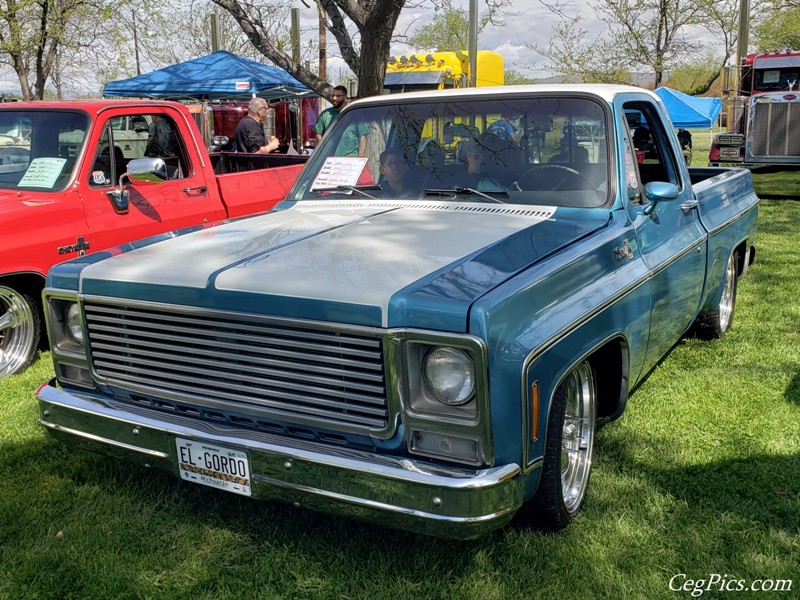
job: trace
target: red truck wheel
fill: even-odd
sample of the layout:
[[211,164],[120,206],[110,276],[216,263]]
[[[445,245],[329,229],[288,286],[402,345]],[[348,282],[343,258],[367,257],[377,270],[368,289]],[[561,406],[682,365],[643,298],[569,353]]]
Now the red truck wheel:
[[5,286],[0,286],[0,377],[11,375],[22,372],[33,360],[39,343],[41,322],[38,308],[36,303],[32,297]]

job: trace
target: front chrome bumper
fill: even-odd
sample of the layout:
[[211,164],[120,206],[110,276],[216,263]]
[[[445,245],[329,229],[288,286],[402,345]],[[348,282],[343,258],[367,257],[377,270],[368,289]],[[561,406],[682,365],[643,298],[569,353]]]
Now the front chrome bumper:
[[175,437],[179,437],[246,451],[250,457],[253,498],[276,499],[324,512],[349,516],[383,525],[444,537],[467,539],[478,537],[507,523],[522,504],[523,479],[520,467],[514,464],[482,470],[434,466],[410,459],[387,457],[349,449],[332,448],[319,443],[285,438],[248,430],[234,430],[185,417],[120,404],[96,393],[56,388],[53,380],[38,389],[40,422],[58,440],[179,475]]

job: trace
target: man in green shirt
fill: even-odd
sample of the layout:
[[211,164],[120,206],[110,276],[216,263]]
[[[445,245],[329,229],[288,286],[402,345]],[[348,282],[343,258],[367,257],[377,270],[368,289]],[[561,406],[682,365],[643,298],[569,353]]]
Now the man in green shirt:
[[[365,156],[368,131],[368,126],[365,122],[349,126],[343,133],[335,154],[339,156]],[[334,120],[347,103],[347,89],[343,86],[337,86],[333,89],[331,102],[334,105],[321,113],[313,127],[318,143],[330,127]]]
[[329,129],[332,122],[346,104],[347,100],[347,89],[342,85],[333,88],[331,100],[332,106],[324,110],[319,116],[313,128],[318,143],[320,142],[323,135]]

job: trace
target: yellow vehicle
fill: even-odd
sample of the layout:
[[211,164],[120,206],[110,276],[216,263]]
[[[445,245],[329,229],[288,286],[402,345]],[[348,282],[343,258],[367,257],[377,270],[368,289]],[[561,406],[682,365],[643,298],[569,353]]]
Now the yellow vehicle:
[[[388,61],[383,87],[391,93],[426,90],[438,90],[469,87],[469,52],[436,52],[425,54],[411,54],[399,56],[391,56]],[[476,87],[504,85],[504,67],[502,55],[491,51],[477,51]]]
[[[411,53],[399,56],[391,56],[388,61],[384,81],[384,89],[389,93],[453,89],[470,87],[470,62],[469,51],[455,52]],[[491,122],[500,119],[502,115],[498,114],[492,116],[490,121],[485,124],[482,118],[465,122],[458,118],[453,121],[434,119],[426,124],[422,133],[423,139],[435,139],[450,156],[454,153],[458,141],[468,130],[476,134],[484,130]],[[504,63],[501,55],[491,51],[478,51],[476,58],[476,87],[504,86]]]

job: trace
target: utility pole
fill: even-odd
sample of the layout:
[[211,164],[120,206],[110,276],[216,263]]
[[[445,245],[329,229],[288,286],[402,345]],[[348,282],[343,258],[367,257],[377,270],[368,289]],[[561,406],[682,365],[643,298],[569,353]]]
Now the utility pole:
[[[291,8],[291,30],[292,52],[292,60],[295,66],[301,66],[301,48],[300,39],[299,8]],[[296,152],[292,152],[294,149],[291,138],[291,126],[290,128],[289,153],[301,152],[303,148],[303,103],[300,99],[297,103],[296,119],[297,127],[296,136],[297,148]]]
[[[737,38],[737,51],[735,59],[736,61],[734,66],[736,75],[735,89],[738,90],[742,75],[741,71],[742,59],[747,55],[749,43],[749,15],[750,11],[749,0],[740,0],[739,16],[739,20]],[[735,95],[739,95],[739,91]]]
[[210,16],[211,40],[211,47],[212,53],[220,50],[220,26],[217,17],[216,13],[211,13]]
[[137,76],[141,74],[140,61],[138,43],[138,39],[136,22],[137,22],[135,10],[132,10],[132,23],[135,55],[136,71]]
[[[318,26],[319,48],[319,78],[324,81],[327,80],[326,49],[327,27],[323,9],[318,4]],[[318,100],[318,112],[321,113],[324,108],[325,100],[321,95]]]
[[299,8],[291,8],[291,35],[292,57],[293,63],[297,66],[301,65],[300,46]]
[[469,68],[470,70],[468,87],[476,87],[477,83],[476,75],[477,67],[477,42],[478,0],[470,0],[469,15],[469,37],[468,41],[469,61]]

